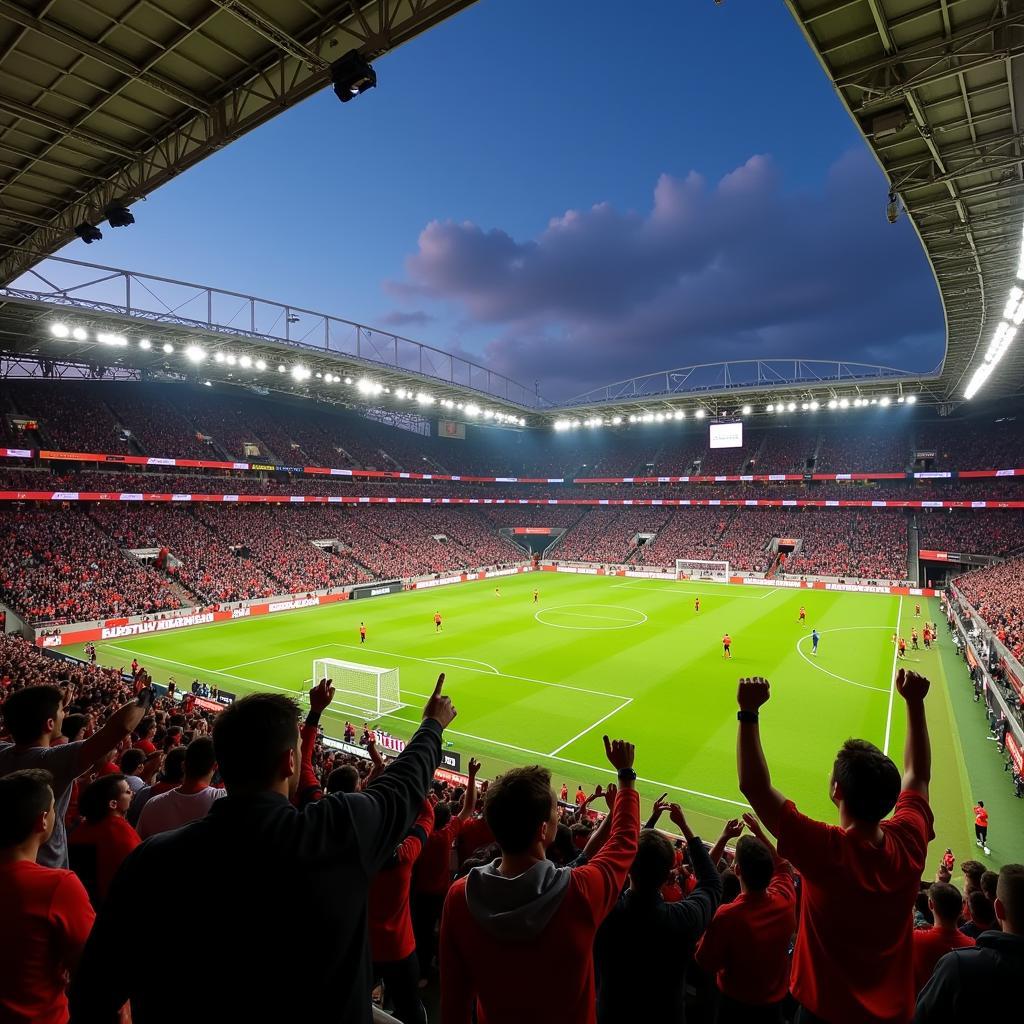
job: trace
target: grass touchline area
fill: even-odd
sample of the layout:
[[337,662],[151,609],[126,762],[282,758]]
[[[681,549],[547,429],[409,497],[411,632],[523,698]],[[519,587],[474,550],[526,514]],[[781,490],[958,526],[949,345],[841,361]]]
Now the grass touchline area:
[[[438,669],[448,672],[446,687],[460,713],[449,733],[463,762],[471,755],[483,759],[488,776],[520,763],[548,763],[557,782],[588,788],[609,778],[600,752],[604,731],[635,742],[642,794],[648,802],[666,790],[678,795],[697,826],[709,835],[746,805],[738,790],[735,765],[735,691],[740,676],[761,675],[772,681],[772,698],[762,714],[762,730],[774,783],[806,813],[833,822],[827,782],[836,751],[848,736],[863,737],[900,756],[904,726],[902,703],[894,699],[895,632],[908,635],[907,664],[933,679],[928,707],[936,765],[932,793],[938,839],[964,856],[971,833],[967,775],[946,692],[946,665],[938,650],[910,650],[909,604],[897,596],[780,588],[753,594],[749,588],[692,580],[676,583],[586,575],[543,573],[400,594],[233,622],[98,644],[100,659],[119,666],[135,657],[161,681],[173,677],[185,691],[194,676],[239,695],[266,688],[304,698],[316,655],[400,670],[402,708],[381,718],[381,725],[406,738],[420,721],[415,701],[426,698]],[[363,722],[358,696],[348,693],[325,720],[326,733],[340,738],[346,720]],[[913,627],[939,618],[938,603],[921,599],[922,617]],[[812,626],[820,633],[818,654],[808,652]],[[732,636],[731,658],[724,657],[722,635]],[[359,643],[359,622],[367,624],[367,643]],[[434,612],[442,613],[443,629],[434,629]]]

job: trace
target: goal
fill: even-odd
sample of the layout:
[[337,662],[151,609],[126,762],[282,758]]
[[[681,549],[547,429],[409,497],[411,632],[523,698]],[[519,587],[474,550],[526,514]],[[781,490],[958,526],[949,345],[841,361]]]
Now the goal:
[[313,684],[324,678],[330,678],[335,688],[334,705],[357,711],[367,721],[393,712],[404,706],[401,701],[398,668],[382,668],[329,658],[313,660]]
[[730,565],[728,561],[689,559],[677,559],[675,565],[677,579],[701,579],[719,582],[729,582]]

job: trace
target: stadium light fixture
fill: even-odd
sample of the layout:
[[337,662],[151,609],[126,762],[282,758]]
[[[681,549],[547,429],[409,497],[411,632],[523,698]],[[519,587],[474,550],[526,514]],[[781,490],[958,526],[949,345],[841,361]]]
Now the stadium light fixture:
[[351,385],[353,382],[351,377],[347,376],[344,379],[344,383],[347,385]]
[[[620,425],[622,422],[622,417],[618,415],[612,417],[612,425]],[[526,421],[520,421],[524,423]]]
[[827,405],[828,409],[833,410],[837,409],[839,404],[835,398],[833,398],[828,401]]
[[315,376],[318,379],[322,379],[324,374],[320,371],[316,371]]
[[255,365],[256,370],[262,372],[267,369],[267,363],[262,359],[257,359]]
[[108,224],[113,228],[117,228],[129,226],[135,223],[135,219],[129,208],[123,203],[114,202],[109,204],[104,211]]
[[162,346],[162,351],[166,354],[172,354],[174,351],[174,345],[168,342]]
[[248,369],[252,367],[252,360],[250,356],[246,355],[239,356],[239,365],[243,368]]
[[817,411],[820,407],[819,401],[813,400],[810,403],[810,409],[813,413],[813,411]]
[[147,338],[141,338],[138,344],[140,349],[147,351],[151,349],[151,341]]
[[654,414],[650,413],[644,413],[642,416],[642,422],[647,423],[654,422]]
[[765,411],[768,413],[774,412],[775,407],[772,402],[765,407]]
[[78,326],[72,329],[72,337],[77,341],[84,341],[88,339],[88,333],[83,327]]
[[291,373],[293,377],[297,382],[301,382],[309,378],[311,374],[309,370],[301,364],[297,364],[292,367]]
[[741,413],[743,415],[750,415],[752,412],[752,408],[749,404],[742,406]]
[[102,239],[102,232],[95,226],[86,222],[82,222],[74,228],[74,234],[87,245]]
[[232,354],[228,354],[226,357],[227,364],[233,366],[237,364],[237,358]]
[[129,344],[127,338],[122,335],[111,333],[102,332],[97,334],[96,339],[99,343],[114,347],[125,347]]
[[465,412],[467,416],[472,417],[479,415],[480,409],[475,403],[468,403],[465,407]]
[[214,356],[214,361],[218,364],[223,364],[226,358],[224,353],[217,351]]
[[[427,393],[420,392],[417,396],[417,400],[420,404],[429,405],[434,404],[435,400],[433,396]],[[489,417],[489,416],[493,415],[489,410],[484,414]]]
[[887,396],[883,396],[879,401],[879,404],[884,407],[888,407],[891,403],[891,399]]
[[906,396],[906,402],[909,404],[916,404],[917,400],[917,394],[911,394]]
[[698,408],[694,414],[697,419],[701,419],[705,418],[706,414],[705,410],[702,408]]
[[198,364],[204,361],[206,357],[206,353],[202,348],[197,345],[189,345],[184,352],[187,359],[194,364]]
[[850,402],[848,398],[843,398],[839,400],[839,405],[840,409],[846,409],[850,407]]
[[285,365],[281,364],[279,364],[277,368],[278,372],[281,373],[285,373],[286,369]]
[[[483,417],[486,419],[492,419],[494,414],[492,410],[486,408],[483,412]],[[575,421],[574,425],[578,426],[580,421]]]
[[810,409],[809,403],[805,401],[801,403],[801,410],[806,412]]
[[878,400],[877,398],[873,398],[869,401],[871,405],[876,405],[878,404]]
[[904,404],[905,402],[905,396],[901,394],[901,395],[898,396],[897,401],[898,404]]
[[655,414],[655,420],[658,422],[664,422],[665,416],[663,412],[659,412]]
[[796,403],[792,401],[787,404],[787,410],[790,412],[796,412]]
[[54,337],[62,339],[69,337],[70,333],[70,329],[65,323],[55,323],[50,326],[50,332]]
[[372,66],[356,49],[352,49],[330,66],[330,73],[334,91],[340,101],[345,103],[377,85],[377,76]]

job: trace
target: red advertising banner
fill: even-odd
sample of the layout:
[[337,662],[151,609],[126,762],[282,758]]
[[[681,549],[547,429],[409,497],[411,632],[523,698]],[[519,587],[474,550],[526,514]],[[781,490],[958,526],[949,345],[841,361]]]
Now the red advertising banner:
[[604,506],[726,507],[865,508],[899,509],[916,508],[941,508],[971,510],[999,509],[1024,510],[1024,501],[978,500],[946,501],[842,499],[687,499],[665,498],[610,499],[484,498],[452,497],[323,495],[176,493],[154,492],[56,491],[0,490],[0,501],[43,501],[66,502],[86,501],[173,502],[333,504],[442,504],[548,506],[553,505],[595,507]]
[[1017,773],[1024,773],[1024,753],[1013,732],[1008,732],[1006,738],[1006,750]]
[[949,552],[933,550],[921,549],[919,552],[919,558],[926,560],[943,561],[959,561],[959,556],[952,556]]
[[549,536],[554,533],[553,528],[537,527],[516,527],[511,530],[514,535],[542,535]]
[[1011,667],[1007,660],[1004,656],[1001,660],[1001,664],[1006,678],[1016,693],[1019,698],[1024,697],[1024,681],[1022,681]]

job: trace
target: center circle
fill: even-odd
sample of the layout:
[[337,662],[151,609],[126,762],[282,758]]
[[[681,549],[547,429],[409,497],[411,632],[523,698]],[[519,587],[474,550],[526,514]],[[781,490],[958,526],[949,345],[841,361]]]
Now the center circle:
[[[648,616],[639,610],[625,606],[588,604],[584,603],[552,606],[535,611],[534,618],[540,623],[556,628],[588,631],[633,628],[647,622]],[[549,621],[549,617],[585,620],[585,624],[568,622]]]

